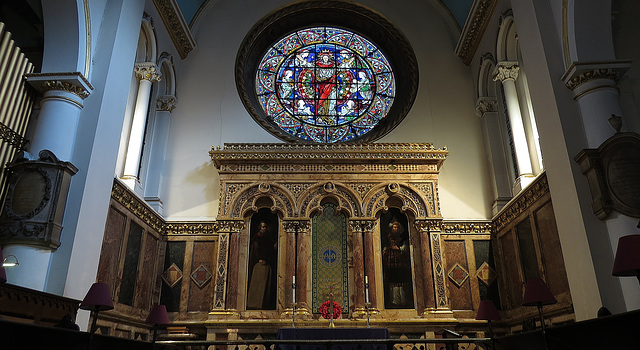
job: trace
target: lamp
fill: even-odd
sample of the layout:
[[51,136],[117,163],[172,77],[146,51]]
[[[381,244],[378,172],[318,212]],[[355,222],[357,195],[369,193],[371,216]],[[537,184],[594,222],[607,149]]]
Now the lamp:
[[476,320],[487,320],[489,327],[489,335],[490,339],[493,335],[492,326],[491,320],[501,320],[501,317],[495,305],[492,300],[482,300],[479,305],[476,316]]
[[640,235],[636,234],[621,237],[619,240],[612,273],[613,276],[636,276],[640,283]]
[[88,310],[92,312],[93,319],[90,333],[93,334],[96,329],[97,318],[99,311],[104,311],[113,309],[114,307],[109,286],[105,283],[95,282],[90,288],[85,297],[80,305],[80,309]]
[[9,255],[2,260],[3,261],[2,266],[5,267],[13,267],[19,265],[19,263],[17,257],[14,255]]
[[157,325],[166,325],[170,323],[165,305],[155,305],[150,313],[147,318],[145,322],[153,325],[153,337],[152,339],[154,343],[156,339]]
[[542,311],[542,306],[545,305],[555,304],[557,301],[543,280],[537,277],[528,279],[525,287],[525,291],[522,304],[524,306],[537,306],[538,308],[543,335],[545,332],[545,326]]

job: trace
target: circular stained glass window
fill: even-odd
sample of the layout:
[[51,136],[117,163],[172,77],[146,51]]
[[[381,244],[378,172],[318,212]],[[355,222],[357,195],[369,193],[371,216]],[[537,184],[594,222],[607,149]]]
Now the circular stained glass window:
[[259,102],[264,112],[278,127],[291,136],[309,141],[328,143],[348,141],[360,137],[373,129],[387,114],[393,103],[395,94],[395,82],[393,72],[387,59],[377,47],[365,38],[347,30],[330,27],[314,27],[297,31],[284,37],[271,47],[263,57],[257,69],[255,87]]
[[348,1],[318,0],[307,0],[290,4],[267,14],[250,29],[240,46],[236,59],[236,84],[241,101],[252,118],[269,133],[286,142],[349,143],[372,142],[381,138],[395,128],[409,112],[417,94],[419,76],[416,57],[406,37],[388,20],[366,7]]

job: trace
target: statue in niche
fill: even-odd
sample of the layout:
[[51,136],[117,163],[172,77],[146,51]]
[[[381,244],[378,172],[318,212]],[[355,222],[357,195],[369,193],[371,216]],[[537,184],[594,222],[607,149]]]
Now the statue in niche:
[[390,309],[409,308],[413,308],[413,287],[411,263],[409,235],[405,228],[407,225],[407,219],[405,214],[401,213],[399,209],[394,208],[390,208],[388,212],[381,216],[380,220],[382,249],[382,258],[383,276],[385,308]]
[[247,309],[275,310],[276,306],[277,270],[277,241],[278,239],[277,230],[273,230],[272,227],[277,227],[277,215],[271,213],[267,208],[266,212],[262,210],[253,216],[251,222],[251,232],[249,244],[248,277],[248,288],[246,302]]

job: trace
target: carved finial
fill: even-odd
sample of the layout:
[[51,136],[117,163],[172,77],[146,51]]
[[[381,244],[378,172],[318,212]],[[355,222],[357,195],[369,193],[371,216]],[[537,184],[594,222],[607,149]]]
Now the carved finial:
[[619,133],[621,128],[622,122],[622,118],[621,116],[617,116],[614,114],[613,113],[609,119],[608,118],[609,123],[614,129],[617,132],[615,133]]

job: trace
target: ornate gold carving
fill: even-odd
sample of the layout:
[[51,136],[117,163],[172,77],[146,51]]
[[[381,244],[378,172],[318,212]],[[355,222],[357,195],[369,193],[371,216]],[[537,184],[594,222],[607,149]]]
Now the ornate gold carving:
[[458,56],[466,65],[470,64],[491,18],[498,0],[475,0],[472,6],[471,12],[464,26],[463,31],[455,51]]
[[477,101],[475,106],[475,110],[476,114],[480,117],[484,116],[485,113],[492,112],[497,112],[498,104],[497,100],[496,98],[488,97],[480,97]]
[[55,90],[59,90],[64,91],[75,94],[82,99],[84,99],[89,96],[90,93],[82,87],[68,82],[57,80],[51,80],[47,81],[41,82],[41,86],[44,91]]
[[585,83],[598,79],[608,79],[616,82],[631,66],[631,61],[621,60],[619,61],[597,62],[574,62],[565,73],[562,78],[567,88],[573,90]]
[[498,63],[495,69],[494,74],[493,81],[498,81],[503,82],[509,79],[516,80],[518,76],[519,71],[519,67],[518,62],[512,61],[503,61]]
[[156,101],[156,111],[166,111],[171,112],[175,109],[177,102],[175,96],[169,95],[162,95],[164,96],[159,96]]
[[217,235],[218,228],[218,224],[215,222],[200,223],[188,222],[171,222],[165,224],[165,228],[164,233],[167,235]]
[[441,231],[442,219],[437,218],[439,219],[421,219],[415,220],[414,225],[414,226],[418,231],[419,232],[437,232]]
[[499,232],[506,225],[513,221],[518,216],[525,211],[540,198],[549,192],[548,182],[547,180],[546,173],[541,173],[534,181],[527,189],[528,190],[522,192],[506,206],[505,206],[494,220],[495,232]]
[[446,233],[459,233],[482,234],[491,234],[492,230],[492,223],[489,221],[480,221],[476,222],[470,221],[465,222],[457,221],[444,221],[442,224],[442,231]]
[[391,160],[398,161],[432,160],[431,164],[436,164],[438,169],[448,154],[447,148],[437,149],[430,143],[371,143],[345,144],[341,143],[335,144],[248,144],[232,143],[225,144],[223,149],[212,148],[209,153],[214,164],[219,169],[222,164],[234,161],[246,162],[250,160],[296,162],[307,162],[311,160],[318,160],[345,161],[355,163],[359,160],[383,160],[387,162]]
[[288,220],[283,222],[283,227],[286,233],[304,233],[309,231],[310,225],[308,221],[304,220]]
[[162,217],[160,216],[143,201],[130,191],[128,187],[115,179],[112,188],[111,197],[117,202],[124,206],[131,213],[144,222],[153,229],[161,234],[165,232],[164,221]]
[[185,59],[189,53],[195,48],[195,42],[192,36],[187,23],[181,13],[178,5],[175,0],[153,0],[154,4],[160,15],[179,54],[182,59]]
[[151,82],[157,82],[161,80],[161,73],[159,72],[155,63],[149,62],[143,62],[141,63],[136,63],[134,69],[135,75],[138,80],[147,80]]

